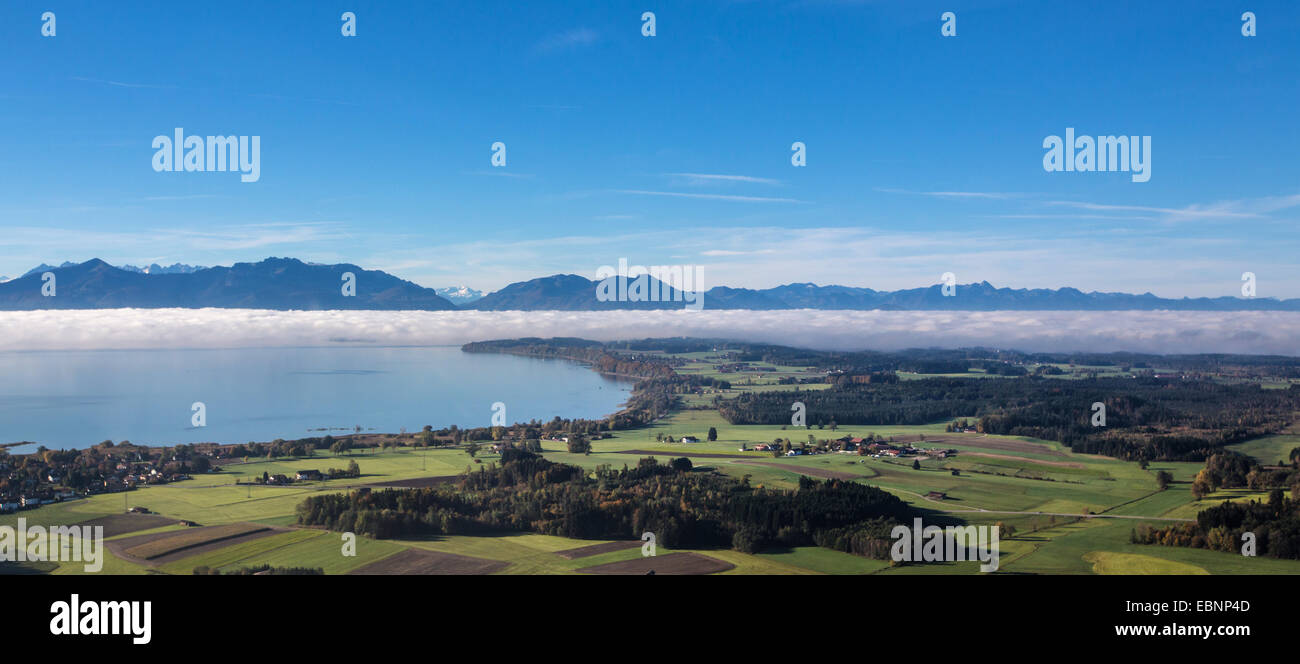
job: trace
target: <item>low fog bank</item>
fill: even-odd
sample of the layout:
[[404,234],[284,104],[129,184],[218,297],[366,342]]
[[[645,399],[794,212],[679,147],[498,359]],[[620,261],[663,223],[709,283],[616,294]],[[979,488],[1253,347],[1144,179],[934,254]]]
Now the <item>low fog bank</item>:
[[568,336],[602,341],[677,336],[723,338],[831,350],[893,350],[905,348],[986,346],[1031,351],[1127,351],[1157,353],[1224,353],[1300,355],[1300,312],[1055,311],[1025,312],[742,310],[577,312],[460,311],[279,311],[232,309],[107,309],[0,312],[0,351],[379,345],[459,345],[467,342],[502,338]]

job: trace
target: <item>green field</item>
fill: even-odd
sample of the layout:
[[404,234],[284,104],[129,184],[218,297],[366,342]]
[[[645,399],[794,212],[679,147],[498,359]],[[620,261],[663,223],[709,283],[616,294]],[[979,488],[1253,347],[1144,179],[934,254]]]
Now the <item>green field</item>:
[[[776,371],[715,373],[715,353],[695,353],[680,371],[726,378],[733,388],[687,397],[686,408],[643,428],[615,432],[611,438],[594,441],[591,454],[570,454],[562,443],[543,441],[546,458],[587,468],[632,466],[649,454],[661,460],[690,456],[696,468],[707,468],[769,488],[794,488],[802,475],[845,478],[883,488],[919,509],[945,513],[971,524],[1014,526],[1015,535],[1000,542],[1001,571],[1043,574],[1149,574],[1300,573],[1300,562],[1247,557],[1204,550],[1131,544],[1130,533],[1141,523],[1164,527],[1223,500],[1262,500],[1264,493],[1224,490],[1196,502],[1189,485],[1202,464],[1156,462],[1144,471],[1137,464],[1100,456],[1075,454],[1059,443],[1019,437],[944,432],[944,422],[915,426],[841,426],[835,429],[729,424],[707,405],[716,397],[731,398],[740,392],[792,388],[775,384],[779,378],[816,376],[799,367],[773,367]],[[368,483],[456,474],[499,457],[481,451],[474,460],[463,449],[439,448],[422,451],[359,452],[340,456],[320,453],[305,459],[251,459],[187,481],[62,503],[0,517],[0,525],[15,525],[19,517],[38,525],[72,524],[142,506],[158,514],[210,526],[245,522],[293,529],[155,566],[138,565],[106,555],[104,572],[116,574],[151,573],[187,574],[200,565],[227,571],[266,564],[275,567],[318,567],[330,574],[345,573],[409,549],[461,555],[506,563],[502,574],[571,574],[585,567],[640,558],[639,547],[570,560],[556,552],[587,546],[594,542],[523,533],[381,541],[359,538],[355,556],[343,556],[341,534],[297,527],[294,508],[306,497],[323,491],[340,492]],[[736,565],[723,574],[978,574],[977,563],[893,565],[815,546],[746,554],[724,549],[695,552]],[[769,453],[739,450],[785,438],[795,443],[871,434],[880,437],[926,437],[919,445],[958,450],[954,457],[923,459],[915,470],[911,460],[876,459],[849,453],[775,458]],[[355,459],[363,477],[277,486],[248,484],[265,473],[293,475],[297,470],[342,468]],[[1300,434],[1259,438],[1233,447],[1271,465],[1300,445]],[[1070,379],[1090,372],[1119,373],[1118,367],[1060,367]],[[79,573],[79,564],[30,568],[26,571]],[[1163,491],[1156,486],[1155,472],[1169,470],[1175,481]],[[694,436],[705,442],[687,444],[656,441],[656,437]],[[933,490],[947,495],[940,501],[924,497]],[[710,427],[717,429],[717,441],[705,441]]]
[[1261,464],[1268,465],[1284,464],[1289,463],[1290,453],[1293,449],[1300,448],[1300,435],[1292,434],[1266,436],[1230,446],[1229,449],[1252,457]]
[[257,532],[265,531],[267,527],[254,524],[229,524],[199,531],[182,533],[131,547],[125,550],[126,555],[146,559],[151,559],[198,546]]

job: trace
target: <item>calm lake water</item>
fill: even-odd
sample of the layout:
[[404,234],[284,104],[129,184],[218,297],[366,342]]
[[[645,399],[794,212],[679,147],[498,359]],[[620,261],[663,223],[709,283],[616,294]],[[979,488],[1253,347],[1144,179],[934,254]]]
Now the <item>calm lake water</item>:
[[[376,432],[417,431],[426,424],[438,429],[453,424],[465,428],[491,425],[493,402],[504,402],[507,422],[550,419],[556,416],[597,418],[617,411],[630,393],[631,382],[607,377],[575,363],[504,355],[463,353],[458,347],[353,347],[202,350],[0,352],[0,442],[32,441],[53,449],[89,447],[107,439],[153,445],[212,441],[227,443],[297,438],[351,432],[357,426]],[[206,407],[206,427],[192,427],[192,403],[201,401]],[[36,446],[21,446],[10,452],[29,452]]]

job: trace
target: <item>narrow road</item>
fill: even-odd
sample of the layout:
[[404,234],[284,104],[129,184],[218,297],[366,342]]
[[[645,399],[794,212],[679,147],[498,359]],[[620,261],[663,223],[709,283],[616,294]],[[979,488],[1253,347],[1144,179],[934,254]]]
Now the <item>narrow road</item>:
[[1034,515],[1092,518],[1110,518],[1144,520],[1176,521],[1183,522],[1192,522],[1196,519],[1131,515],[1093,514],[1080,514],[1031,511],[1008,511],[977,509],[963,510],[943,509],[939,510],[948,513],[976,513],[999,514]]

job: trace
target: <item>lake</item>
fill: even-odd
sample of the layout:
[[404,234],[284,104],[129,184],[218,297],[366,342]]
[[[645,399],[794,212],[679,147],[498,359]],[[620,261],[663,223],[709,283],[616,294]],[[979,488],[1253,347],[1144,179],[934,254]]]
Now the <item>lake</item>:
[[[346,433],[356,430],[384,432],[416,431],[429,424],[436,429],[455,424],[463,428],[490,426],[495,401],[505,404],[506,422],[582,417],[595,419],[617,411],[630,393],[632,382],[605,376],[577,363],[505,355],[464,353],[457,347],[316,347],[304,348],[0,352],[0,442],[31,441],[53,449],[90,447],[106,439],[152,445],[203,442],[237,443]],[[204,403],[206,426],[192,427],[194,402]],[[33,451],[35,444],[9,449],[16,453]]]

